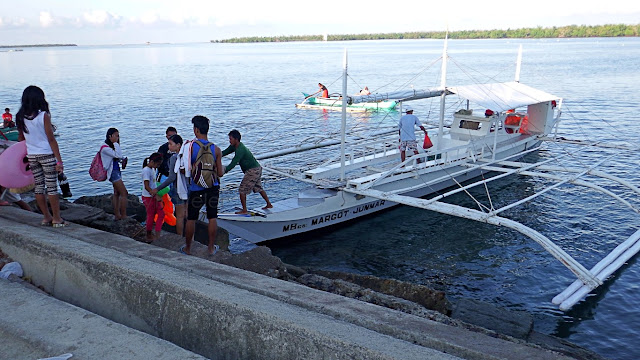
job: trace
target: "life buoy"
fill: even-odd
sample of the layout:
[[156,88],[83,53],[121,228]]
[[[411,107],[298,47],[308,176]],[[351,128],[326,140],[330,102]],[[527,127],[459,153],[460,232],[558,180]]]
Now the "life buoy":
[[521,123],[520,129],[519,132],[522,133],[526,134],[528,133],[529,121],[528,122],[529,118],[528,115],[525,115]]
[[6,188],[22,188],[34,184],[34,180],[33,175],[28,165],[28,161],[26,157],[27,154],[26,141],[21,141],[7,148],[0,156],[0,164],[2,164],[2,171],[0,171],[0,185]]
[[505,120],[505,125],[508,125],[515,126],[519,125],[521,117],[517,115],[509,115],[511,116],[507,116]]

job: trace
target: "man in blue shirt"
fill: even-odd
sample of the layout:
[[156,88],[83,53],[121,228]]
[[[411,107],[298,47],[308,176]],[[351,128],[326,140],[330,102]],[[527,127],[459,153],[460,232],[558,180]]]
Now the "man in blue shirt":
[[[189,193],[187,203],[187,221],[185,230],[186,244],[180,248],[181,252],[190,255],[193,238],[195,231],[195,224],[202,206],[206,205],[206,210],[208,222],[208,251],[209,255],[214,255],[217,251],[219,246],[215,244],[217,229],[217,217],[219,193],[219,183],[217,179],[214,179],[213,186],[208,188],[204,187],[192,181],[189,187]],[[192,118],[194,134],[196,138],[192,143],[191,152],[191,166],[195,165],[200,146],[195,140],[202,142],[204,146],[209,143],[207,135],[209,128],[209,119],[199,115]],[[219,178],[223,176],[224,172],[221,161],[222,153],[220,149],[212,143],[211,147],[215,162],[215,170]]]
[[417,126],[426,134],[426,129],[422,125],[417,117],[413,114],[413,110],[407,106],[406,111],[406,115],[402,116],[398,124],[399,129],[400,143],[401,161],[404,162],[407,150],[413,150],[414,154],[418,154],[417,146],[417,142],[415,134],[415,126]]

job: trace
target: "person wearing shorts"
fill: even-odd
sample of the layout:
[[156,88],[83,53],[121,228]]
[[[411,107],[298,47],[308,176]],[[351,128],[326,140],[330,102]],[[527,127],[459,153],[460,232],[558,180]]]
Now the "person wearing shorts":
[[116,220],[125,219],[127,216],[128,192],[122,178],[122,174],[120,164],[122,164],[122,169],[125,169],[127,162],[127,158],[123,155],[120,143],[119,131],[115,128],[109,128],[106,133],[106,138],[100,149],[101,160],[105,170],[107,171],[107,179],[111,182],[113,189],[112,203],[113,211]]
[[[208,221],[208,255],[215,255],[219,247],[215,242],[217,231],[217,218],[219,191],[219,182],[216,178],[212,187],[208,188],[204,188],[193,181],[189,186],[189,193],[187,201],[187,219],[185,231],[186,244],[180,248],[180,252],[189,255],[191,254],[191,246],[195,232],[195,224],[199,217],[199,213],[203,206],[206,206],[206,214]],[[195,138],[205,145],[209,143],[207,135],[209,128],[209,119],[199,115],[192,118],[193,128]],[[221,161],[221,151],[219,147],[212,143],[211,147],[215,163],[215,167],[218,177],[222,177],[224,173]],[[195,165],[200,146],[193,140],[189,153],[191,166]]]
[[401,153],[401,161],[404,162],[406,157],[406,151],[413,151],[417,155],[418,153],[416,136],[415,135],[415,126],[418,126],[426,134],[426,129],[422,125],[416,115],[413,115],[413,109],[406,107],[406,115],[402,116],[398,124],[399,130],[400,144],[399,149]]
[[[69,224],[61,218],[60,207],[57,185],[57,175],[64,171],[63,164],[58,144],[53,134],[53,127],[51,123],[51,115],[49,111],[49,105],[41,88],[31,85],[23,91],[21,107],[16,115],[16,123],[19,133],[19,141],[26,140],[27,156],[34,179],[35,187],[34,191],[38,207],[43,215],[41,226],[65,227]],[[51,206],[51,212],[47,203]]]
[[0,186],[0,206],[7,206],[12,204],[16,204],[18,206],[22,209],[28,211],[33,211],[29,204],[24,201],[19,194],[13,193],[8,189]]
[[230,145],[222,153],[222,157],[231,153],[235,153],[234,157],[229,165],[225,167],[225,174],[239,164],[244,174],[244,176],[239,188],[239,193],[242,209],[235,214],[248,214],[246,202],[247,194],[252,192],[259,193],[266,202],[266,206],[262,209],[268,209],[273,207],[266,193],[261,184],[262,168],[252,154],[241,141],[241,135],[239,131],[234,129],[228,134]]

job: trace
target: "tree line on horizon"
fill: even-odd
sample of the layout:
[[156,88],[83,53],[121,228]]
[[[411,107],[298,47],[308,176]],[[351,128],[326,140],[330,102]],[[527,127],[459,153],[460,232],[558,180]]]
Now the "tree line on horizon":
[[[542,27],[499,30],[471,30],[453,31],[448,33],[449,39],[495,39],[518,38],[578,38],[601,37],[640,37],[640,24],[633,25],[619,24],[608,24],[595,26],[579,25],[572,25],[560,27]],[[415,32],[358,34],[347,34],[327,35],[327,41],[370,40],[401,39],[445,39],[446,31]],[[212,43],[240,43],[273,42],[321,41],[324,35],[295,35],[293,36],[242,37],[220,40],[211,40]]]

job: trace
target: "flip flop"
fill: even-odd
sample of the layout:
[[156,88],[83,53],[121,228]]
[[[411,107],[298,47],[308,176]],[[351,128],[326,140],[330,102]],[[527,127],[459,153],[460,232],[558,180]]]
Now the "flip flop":
[[47,221],[42,221],[40,224],[41,226],[50,227],[52,226],[52,221],[46,222]]
[[188,255],[184,250],[186,246],[187,245],[183,245],[179,248],[179,252],[183,254]]
[[69,225],[70,224],[66,221],[65,221],[61,223],[52,223],[52,227],[57,228],[65,227]]
[[214,245],[214,249],[213,253],[208,254],[209,256],[213,256],[214,255],[218,252],[219,248],[219,245]]

